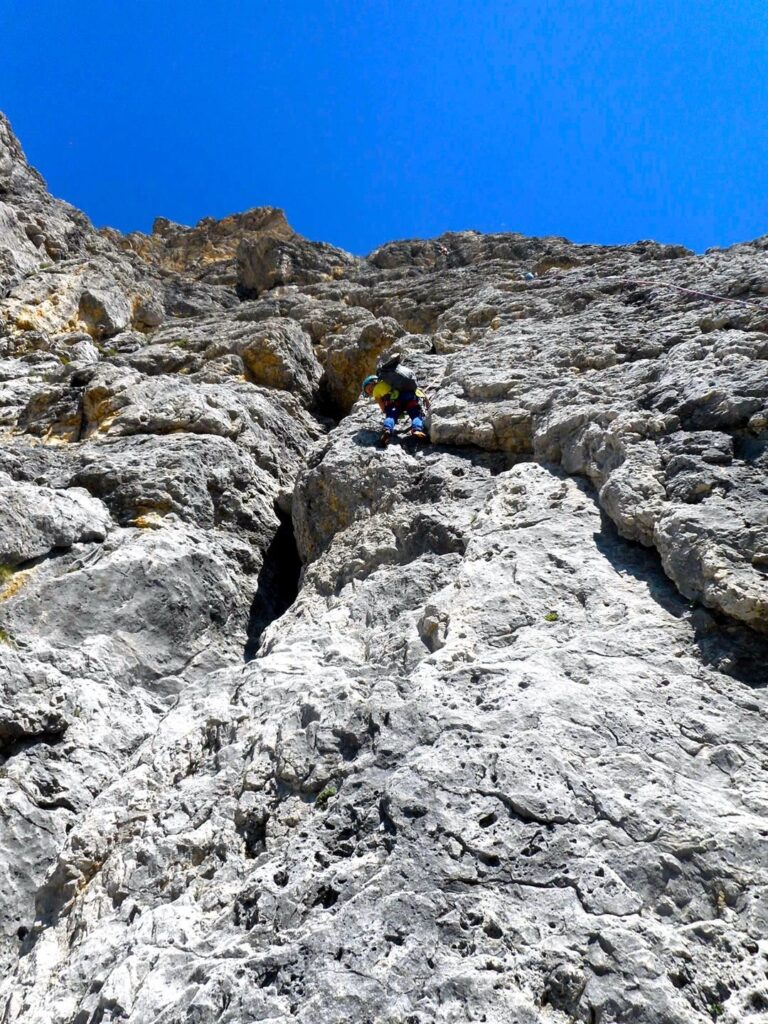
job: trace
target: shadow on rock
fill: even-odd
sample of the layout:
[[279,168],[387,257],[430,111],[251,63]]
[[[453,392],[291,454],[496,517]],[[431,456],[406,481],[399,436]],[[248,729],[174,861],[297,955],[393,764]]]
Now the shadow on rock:
[[354,444],[360,447],[376,447],[380,436],[380,432],[372,430],[360,429],[354,434],[352,439]]
[[[679,592],[663,571],[658,553],[653,549],[644,547],[640,543],[623,538],[610,518],[601,510],[601,532],[593,534],[596,547],[618,572],[628,574],[645,583],[652,598],[667,612],[681,619],[689,609],[689,603]],[[585,493],[590,493],[589,485],[585,485]]]
[[[454,458],[460,459],[487,470],[491,475],[495,476],[512,468],[520,463],[533,461],[530,456],[510,453],[502,451],[492,451],[469,445],[456,445],[436,444],[413,437],[408,431],[399,431],[390,445],[401,447],[410,454],[422,453],[426,455],[449,455]],[[360,429],[352,436],[353,443],[360,447],[377,447],[381,432],[374,430]]]
[[694,641],[704,664],[753,688],[763,688],[767,683],[765,666],[768,662],[768,639],[719,613],[686,599],[664,573],[657,551],[621,537],[612,521],[601,511],[602,528],[600,533],[594,535],[596,546],[619,572],[626,572],[645,583],[651,596],[664,610],[678,618],[685,618],[690,622],[694,635]]

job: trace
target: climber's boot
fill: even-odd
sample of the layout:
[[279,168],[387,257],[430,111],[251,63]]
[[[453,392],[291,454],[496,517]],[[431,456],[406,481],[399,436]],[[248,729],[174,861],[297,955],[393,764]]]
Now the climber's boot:
[[429,440],[425,429],[425,425],[422,413],[418,403],[414,403],[416,407],[414,411],[410,411],[411,419],[411,423],[410,434],[412,438],[420,442],[424,442]]
[[386,448],[390,443],[392,439],[392,432],[385,428],[381,433],[378,440],[378,448]]

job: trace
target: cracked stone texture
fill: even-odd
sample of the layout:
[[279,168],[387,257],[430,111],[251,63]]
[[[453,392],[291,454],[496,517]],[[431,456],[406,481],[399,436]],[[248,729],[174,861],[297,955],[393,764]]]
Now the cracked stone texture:
[[[768,240],[703,254],[649,242],[614,248],[473,232],[387,244],[364,259],[303,239],[269,206],[187,228],[159,219],[151,236],[93,230],[83,216],[50,196],[0,119],[0,264],[8,293],[0,302],[0,910],[0,1014],[6,1024],[325,1022],[583,1024],[757,1024],[768,1019],[768,761],[765,688],[768,651]],[[403,438],[383,452],[375,448],[379,413],[358,397],[359,380],[395,348],[417,372],[432,397],[430,447]],[[670,289],[667,284],[730,298],[723,302]]]
[[286,220],[282,210],[269,207],[262,207],[221,219],[203,218],[195,227],[187,227],[160,217],[155,219],[151,235],[135,232],[124,235],[108,228],[105,232],[119,248],[135,252],[150,266],[158,267],[174,276],[179,275],[196,280],[225,285],[235,285],[237,281],[237,260],[239,245],[245,240],[255,240],[265,236],[277,238],[291,238],[296,234]]
[[88,219],[73,207],[50,196],[40,175],[28,164],[5,116],[0,112],[0,294],[5,294],[9,285],[21,276],[35,269],[42,262],[56,261],[83,251],[85,239],[90,229]]

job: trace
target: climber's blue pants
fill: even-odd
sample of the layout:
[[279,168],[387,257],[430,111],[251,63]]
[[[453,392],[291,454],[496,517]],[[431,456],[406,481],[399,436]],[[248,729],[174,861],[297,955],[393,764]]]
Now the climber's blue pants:
[[401,392],[397,400],[387,405],[385,411],[384,429],[393,434],[397,422],[403,413],[407,413],[411,420],[411,430],[424,431],[423,411],[414,391]]

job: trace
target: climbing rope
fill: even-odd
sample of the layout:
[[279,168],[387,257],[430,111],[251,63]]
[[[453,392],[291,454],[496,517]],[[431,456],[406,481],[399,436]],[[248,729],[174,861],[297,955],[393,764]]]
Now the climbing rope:
[[[664,281],[649,279],[637,279],[609,275],[598,280],[620,282],[628,285],[671,288],[693,297],[714,301],[734,303],[749,306],[768,314],[768,306],[756,301],[721,295],[691,289]],[[557,278],[537,280],[530,283],[539,288],[557,283]]]
[[768,307],[758,302],[694,290],[663,281],[644,279],[636,279],[622,278],[621,280],[629,284],[672,288],[683,293],[691,296],[710,300],[728,302],[751,306],[765,312],[768,312]]

